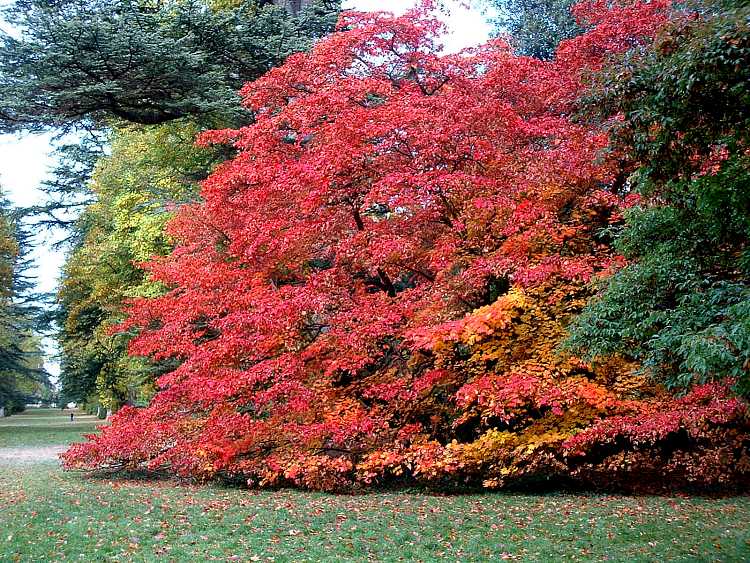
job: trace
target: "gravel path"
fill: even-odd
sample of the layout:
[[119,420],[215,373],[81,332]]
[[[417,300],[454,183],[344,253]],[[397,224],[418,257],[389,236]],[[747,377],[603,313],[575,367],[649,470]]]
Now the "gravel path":
[[20,464],[55,461],[58,461],[58,454],[63,452],[69,447],[61,444],[56,446],[22,447],[14,447],[0,448],[0,465],[7,464]]

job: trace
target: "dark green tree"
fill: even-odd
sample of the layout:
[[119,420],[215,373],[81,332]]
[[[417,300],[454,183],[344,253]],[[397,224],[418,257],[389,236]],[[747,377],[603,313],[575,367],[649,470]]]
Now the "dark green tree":
[[588,101],[589,115],[598,120],[618,115],[622,118],[610,121],[614,156],[623,162],[624,176],[629,178],[621,189],[640,193],[641,202],[630,211],[615,243],[630,264],[602,284],[602,292],[573,326],[570,347],[593,358],[619,353],[640,360],[656,379],[680,390],[709,379],[734,378],[744,394],[750,393],[750,27],[750,7],[747,2],[703,2],[690,4],[653,47],[630,52],[601,78]]
[[236,93],[241,86],[283,61],[289,54],[308,48],[313,41],[331,30],[338,12],[338,1],[320,0],[295,15],[267,0],[248,0],[231,9],[214,8],[206,0],[17,0],[2,14],[17,33],[0,35],[0,130],[37,129],[51,127],[68,127],[115,118],[132,123],[156,124],[182,118],[200,120],[211,126],[248,119]]
[[[58,166],[41,188],[48,196],[46,203],[31,210],[43,226],[72,228],[81,210],[94,201],[87,186],[97,160],[106,153],[107,130],[122,123],[155,124],[182,118],[206,128],[219,128],[241,124],[252,117],[240,104],[237,89],[284,60],[289,54],[308,48],[312,42],[333,29],[341,0],[318,0],[291,5],[291,12],[272,0],[153,0],[81,1],[17,0],[1,14],[11,24],[12,34],[0,32],[0,131],[52,129],[63,131],[77,130],[76,135],[63,141],[57,151]],[[79,223],[65,242],[80,242],[83,235]]]
[[59,144],[54,153],[56,165],[49,177],[41,182],[40,190],[46,198],[43,203],[28,209],[29,216],[34,217],[36,225],[68,234],[58,242],[58,246],[74,246],[80,243],[82,229],[76,228],[81,211],[96,201],[88,185],[97,161],[107,153],[109,134],[105,131],[90,130],[83,134],[77,142],[73,140]]

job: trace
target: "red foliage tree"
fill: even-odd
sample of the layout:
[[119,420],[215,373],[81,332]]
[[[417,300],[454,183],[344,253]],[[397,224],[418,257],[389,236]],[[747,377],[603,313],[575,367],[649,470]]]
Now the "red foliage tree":
[[[167,469],[192,477],[240,479],[254,484],[336,489],[379,480],[411,478],[433,483],[478,481],[493,487],[518,477],[595,475],[602,460],[595,446],[622,436],[618,449],[642,439],[661,444],[677,431],[690,410],[650,389],[623,364],[595,368],[556,354],[566,323],[586,299],[585,281],[614,267],[619,260],[596,236],[601,228],[619,220],[624,201],[606,190],[618,173],[613,163],[599,157],[608,140],[597,128],[570,119],[586,73],[598,67],[606,55],[648,40],[666,17],[667,2],[640,2],[610,9],[597,0],[577,8],[593,30],[563,44],[553,63],[515,56],[501,40],[452,55],[442,55],[436,42],[441,25],[418,10],[403,15],[349,13],[341,21],[341,31],[242,89],[257,121],[246,129],[205,133],[201,143],[231,143],[239,153],[203,183],[204,203],[182,210],[169,229],[180,245],[171,256],[147,265],[153,276],[171,289],[164,297],[137,301],[123,330],[139,329],[132,353],[180,361],[180,367],[159,379],[160,391],[146,409],[124,408],[100,435],[64,454],[68,468]],[[722,430],[743,426],[744,408],[726,396],[704,406],[699,419]],[[659,433],[646,431],[637,418],[648,411],[665,417]]]

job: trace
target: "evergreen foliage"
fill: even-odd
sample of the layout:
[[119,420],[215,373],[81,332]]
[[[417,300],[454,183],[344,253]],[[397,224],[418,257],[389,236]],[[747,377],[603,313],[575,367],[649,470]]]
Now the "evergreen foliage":
[[242,122],[251,116],[240,107],[237,91],[243,84],[282,62],[289,54],[308,48],[313,40],[325,34],[335,22],[337,2],[326,0],[311,6],[295,17],[268,1],[247,0],[232,9],[212,9],[209,3],[199,0],[76,0],[70,1],[16,0],[3,16],[18,31],[17,36],[3,34],[0,40],[0,130],[38,129],[48,127],[67,127],[114,118],[138,124],[156,124],[187,117],[208,122]]

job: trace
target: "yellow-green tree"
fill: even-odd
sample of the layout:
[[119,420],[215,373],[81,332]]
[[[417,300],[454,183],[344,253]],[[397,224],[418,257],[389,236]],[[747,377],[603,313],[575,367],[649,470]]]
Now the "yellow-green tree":
[[160,368],[126,354],[127,336],[111,334],[111,327],[122,319],[124,306],[130,298],[158,294],[163,288],[149,281],[138,265],[154,256],[168,253],[172,246],[164,228],[176,208],[197,198],[199,180],[206,176],[217,158],[217,152],[195,147],[193,143],[198,128],[192,123],[175,122],[155,127],[129,126],[118,129],[113,133],[111,154],[99,161],[90,186],[96,201],[86,209],[79,221],[79,228],[86,233],[81,243],[68,257],[59,294],[63,360],[63,392],[66,397],[79,400],[95,400],[110,408],[126,403],[138,403],[148,398],[154,376]]

